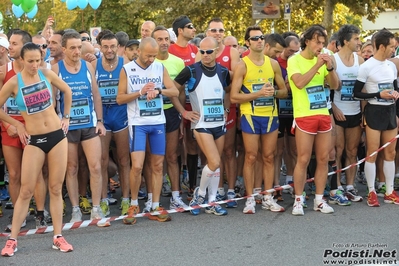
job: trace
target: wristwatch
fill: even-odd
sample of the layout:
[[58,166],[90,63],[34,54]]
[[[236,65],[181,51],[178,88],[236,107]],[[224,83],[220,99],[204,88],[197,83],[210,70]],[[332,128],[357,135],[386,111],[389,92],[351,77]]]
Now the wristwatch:
[[64,114],[63,118],[68,119],[70,119],[70,115],[68,114]]
[[160,88],[156,88],[156,90],[158,90],[160,96],[162,93],[162,89]]
[[99,122],[104,123],[103,119],[97,119],[97,124]]
[[333,65],[330,69],[328,68],[327,67],[327,71],[330,72],[334,70],[334,69]]

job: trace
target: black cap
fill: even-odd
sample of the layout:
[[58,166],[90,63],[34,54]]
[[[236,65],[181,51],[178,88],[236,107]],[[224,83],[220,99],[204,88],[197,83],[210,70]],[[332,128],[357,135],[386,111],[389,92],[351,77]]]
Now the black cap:
[[141,43],[136,39],[132,39],[130,40],[126,43],[126,47],[128,47],[132,45],[138,45]]

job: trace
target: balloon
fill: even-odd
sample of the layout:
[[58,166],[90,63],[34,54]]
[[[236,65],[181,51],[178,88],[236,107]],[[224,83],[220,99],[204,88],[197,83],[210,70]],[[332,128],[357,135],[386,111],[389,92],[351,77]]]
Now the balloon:
[[101,5],[102,1],[103,0],[89,0],[89,3],[91,7],[95,10],[97,10],[100,5]]
[[68,10],[70,10],[75,9],[78,5],[78,0],[66,0],[66,6]]
[[11,1],[14,5],[19,6],[22,2],[24,0],[11,0]]
[[88,4],[88,0],[78,0],[78,6],[80,9],[84,9],[86,8]]
[[24,13],[23,8],[22,10],[21,6],[17,6],[13,4],[12,7],[13,14],[18,18],[20,18]]
[[27,16],[29,19],[33,19],[36,15],[38,11],[38,9],[37,5],[35,5],[32,10],[28,13],[27,12]]
[[38,0],[23,0],[22,4],[21,2],[21,8],[25,11],[23,12],[27,13],[31,12],[36,4],[37,4]]

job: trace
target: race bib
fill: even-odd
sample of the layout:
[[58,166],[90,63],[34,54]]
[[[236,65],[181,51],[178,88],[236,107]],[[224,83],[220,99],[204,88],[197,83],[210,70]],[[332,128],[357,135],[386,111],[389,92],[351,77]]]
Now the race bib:
[[[380,83],[378,84],[379,92],[381,92],[385,90],[389,90],[391,92],[394,90],[393,85],[393,83]],[[378,103],[379,102],[394,103],[394,100],[392,99],[386,100],[388,99],[377,99]]]
[[21,91],[23,100],[25,104],[27,114],[33,114],[44,111],[45,110],[49,107],[51,106],[51,95],[49,89],[48,89],[45,81],[41,81],[41,82],[23,87],[20,91]]
[[325,108],[327,107],[327,103],[325,89],[324,91],[323,86],[319,85],[320,86],[315,86],[306,88],[310,105],[309,107],[311,111],[312,110],[318,109]]
[[89,102],[88,98],[83,98],[81,99],[73,99],[72,101],[71,110],[70,121],[70,125],[80,125],[87,124],[91,122],[91,118],[90,111]]
[[341,101],[354,101],[353,94],[353,87],[354,89],[355,80],[342,80],[341,93]]
[[[258,107],[263,107],[274,106],[274,97],[260,97],[253,101],[253,105],[255,108]],[[260,84],[252,84],[252,91],[254,92],[258,92],[263,87],[264,83]]]
[[161,115],[162,105],[161,99],[159,95],[158,95],[153,99],[149,101],[147,101],[147,97],[148,96],[144,95],[138,98],[138,104],[140,112],[140,116],[144,117],[145,116],[154,116]]
[[279,115],[293,115],[293,110],[292,99],[279,99]]
[[102,103],[105,104],[116,104],[116,98],[118,90],[118,86],[119,80],[102,80],[98,82],[99,91],[101,96]]
[[220,99],[205,99],[203,100],[203,104],[204,122],[215,122],[224,121],[224,108],[222,99],[218,98]]
[[11,97],[9,97],[6,102],[5,106],[4,107],[6,113],[11,116],[19,116],[21,115],[17,105],[15,99]]

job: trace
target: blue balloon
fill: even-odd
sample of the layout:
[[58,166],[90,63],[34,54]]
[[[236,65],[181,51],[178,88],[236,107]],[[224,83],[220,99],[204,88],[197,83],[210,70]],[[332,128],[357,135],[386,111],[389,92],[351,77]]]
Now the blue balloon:
[[20,18],[24,13],[23,8],[22,10],[21,6],[17,6],[13,4],[12,7],[13,14],[18,18]]
[[38,11],[38,10],[37,3],[29,13],[27,13],[27,17],[30,19],[33,19],[36,15]]
[[88,4],[88,0],[78,0],[78,6],[80,9],[84,9],[86,8]]
[[76,8],[78,5],[78,0],[66,0],[66,6],[68,10],[72,10]]
[[101,5],[102,1],[103,0],[89,0],[89,3],[91,7],[95,10],[97,10],[100,5]]

